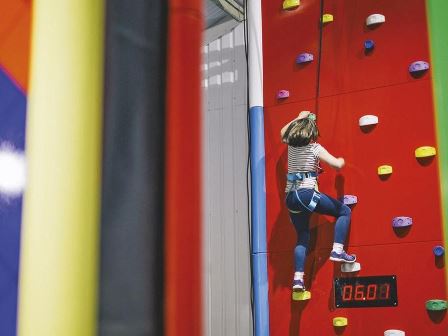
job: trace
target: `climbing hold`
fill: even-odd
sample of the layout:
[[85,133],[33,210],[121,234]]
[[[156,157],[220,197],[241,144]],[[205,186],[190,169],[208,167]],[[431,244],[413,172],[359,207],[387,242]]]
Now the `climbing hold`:
[[313,58],[313,54],[309,53],[300,53],[296,58],[296,62],[297,64],[309,62],[313,61],[314,57]]
[[345,272],[343,273],[350,272],[357,272],[361,270],[361,266],[360,263],[355,262],[353,263],[342,263],[341,266],[341,272]]
[[325,23],[333,22],[334,20],[333,15],[331,14],[324,14],[322,17],[322,22]]
[[348,319],[344,317],[337,317],[333,318],[333,326],[336,327],[343,327],[348,325]]
[[357,196],[353,195],[344,195],[342,200],[345,205],[349,205],[356,204],[357,202]]
[[385,16],[381,14],[373,14],[369,16],[368,16],[366,20],[366,25],[369,26],[378,24],[386,22],[385,21]]
[[409,72],[412,73],[424,71],[429,69],[429,63],[425,61],[416,61],[412,63],[411,63],[409,67]]
[[435,246],[434,245],[433,251],[434,255],[438,257],[442,256],[443,254],[444,256],[444,247],[439,245]]
[[284,99],[289,97],[289,91],[287,90],[279,90],[277,94],[277,99]]
[[420,146],[422,147],[418,147],[415,151],[415,157],[417,158],[421,158],[428,157],[436,155],[436,150],[434,147],[428,146]]
[[292,299],[295,301],[302,301],[311,299],[311,292],[307,291],[293,291],[292,295]]
[[392,174],[393,171],[392,166],[388,165],[382,165],[378,167],[378,175],[387,175]]
[[426,309],[430,311],[438,311],[445,310],[448,308],[447,301],[445,300],[435,299],[430,300],[426,301]]
[[411,226],[413,223],[413,221],[411,217],[402,216],[398,216],[398,217],[393,218],[392,222],[392,226],[395,227],[404,227]]
[[359,120],[359,126],[361,127],[371,125],[378,124],[378,117],[373,115],[364,115],[366,116],[362,116]]
[[311,120],[316,121],[316,117],[317,118],[315,114],[314,113],[310,113],[307,118],[307,119]]
[[366,40],[364,43],[364,48],[367,50],[372,50],[374,48],[375,44],[373,40]]
[[284,0],[283,5],[283,9],[285,10],[289,10],[297,8],[300,4],[300,0]]
[[384,336],[405,336],[405,332],[400,330],[390,329],[391,330],[387,330],[384,332]]

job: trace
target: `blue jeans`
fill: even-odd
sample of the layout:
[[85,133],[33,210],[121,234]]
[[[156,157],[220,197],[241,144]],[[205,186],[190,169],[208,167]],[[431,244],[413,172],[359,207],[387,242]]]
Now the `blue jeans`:
[[[295,259],[295,272],[304,272],[304,267],[306,254],[309,244],[310,235],[309,222],[311,214],[307,207],[310,202],[314,189],[300,189],[288,191],[286,198],[286,203],[291,220],[296,230],[298,238],[294,253]],[[351,209],[341,202],[325,194],[320,193],[320,199],[314,211],[320,214],[330,215],[336,218],[334,234],[334,242],[344,244],[346,239],[347,234],[350,223],[351,213]],[[298,213],[294,212],[301,211]]]

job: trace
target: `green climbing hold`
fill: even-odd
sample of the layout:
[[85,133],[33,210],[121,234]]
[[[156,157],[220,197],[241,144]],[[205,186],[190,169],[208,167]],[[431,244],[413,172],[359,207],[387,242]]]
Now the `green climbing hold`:
[[447,301],[445,300],[433,299],[435,300],[430,300],[426,301],[426,309],[431,311],[435,311],[446,310],[448,307]]

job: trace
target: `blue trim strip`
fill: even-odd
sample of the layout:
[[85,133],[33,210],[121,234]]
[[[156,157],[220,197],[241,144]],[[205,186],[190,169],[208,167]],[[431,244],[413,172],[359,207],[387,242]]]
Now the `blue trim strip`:
[[267,252],[266,243],[266,198],[265,175],[265,163],[264,126],[263,107],[256,106],[250,108],[250,130],[251,138],[250,149],[251,171],[251,194],[252,198],[251,207],[252,231],[252,253]]
[[254,299],[255,320],[254,327],[255,325],[254,336],[269,336],[269,312],[268,289],[267,264],[267,253],[260,253],[256,254],[252,254],[253,273]]
[[255,336],[269,336],[269,313],[268,290],[267,257],[266,230],[266,201],[265,168],[264,121],[263,107],[259,106],[250,107],[250,126],[251,138],[250,149],[251,171],[251,194],[252,198],[251,205],[252,239],[252,259],[253,271],[255,332]]

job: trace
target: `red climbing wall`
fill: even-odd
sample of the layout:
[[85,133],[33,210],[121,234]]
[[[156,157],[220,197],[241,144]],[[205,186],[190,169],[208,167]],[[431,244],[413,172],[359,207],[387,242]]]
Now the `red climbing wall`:
[[[289,11],[282,10],[282,0],[263,0],[263,29],[267,217],[270,324],[270,336],[299,335],[382,335],[386,329],[401,329],[408,335],[444,335],[448,327],[444,311],[440,313],[427,312],[425,302],[431,299],[446,299],[443,259],[436,258],[431,249],[436,245],[442,245],[441,216],[437,157],[419,162],[414,155],[415,148],[426,145],[437,147],[436,143],[430,72],[418,77],[411,76],[408,71],[409,64],[418,60],[429,61],[425,0],[324,0],[324,13],[334,14],[334,21],[323,25],[322,37],[319,98],[317,94],[320,0],[303,0],[297,9]],[[296,116],[302,109],[317,112],[322,144],[335,155],[345,157],[347,165],[339,174],[327,167],[320,177],[320,190],[334,197],[350,194],[358,196],[358,204],[352,208],[352,221],[348,242],[348,251],[357,254],[362,270],[352,275],[343,274],[327,259],[333,239],[333,217],[314,216],[311,223],[312,239],[306,266],[306,283],[312,294],[312,300],[299,302],[291,300],[291,287],[293,271],[293,253],[296,237],[283,202],[286,166],[286,147],[281,143],[279,133],[282,126]],[[397,275],[398,307],[334,308],[333,278],[338,277]],[[410,229],[395,231],[390,223],[395,216],[411,216],[414,223]],[[359,117],[370,114],[378,116],[380,123],[368,131],[358,127]],[[365,18],[374,13],[385,14],[386,22],[373,28],[365,26]],[[295,65],[295,57],[302,52],[314,53],[314,61],[303,65]],[[387,179],[379,179],[377,167],[385,164],[393,166],[393,174]],[[332,320],[336,316],[348,317],[348,326],[343,329],[333,327]],[[281,89],[290,90],[290,97],[281,101],[276,100],[276,92]],[[363,43],[369,38],[376,43],[373,52],[365,53]]]
[[[31,17],[31,0],[0,0],[0,146],[7,144],[9,150],[13,149],[22,152],[24,149],[25,141],[26,98],[28,85],[28,73]],[[0,335],[16,335],[16,327],[18,282],[22,197],[6,197],[2,190],[0,198],[0,321]],[[6,147],[2,147],[3,154]]]

